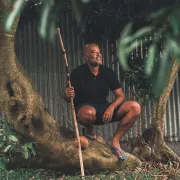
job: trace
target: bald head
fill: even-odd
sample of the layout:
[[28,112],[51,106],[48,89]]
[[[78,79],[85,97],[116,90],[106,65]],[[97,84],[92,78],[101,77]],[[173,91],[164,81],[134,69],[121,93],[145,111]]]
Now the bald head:
[[85,45],[83,49],[83,53],[85,61],[91,66],[95,67],[101,65],[102,63],[102,54],[101,54],[99,46],[93,43],[91,43],[86,45]]
[[83,53],[85,57],[89,52],[89,50],[90,52],[92,48],[95,47],[99,49],[99,46],[93,43],[88,43],[90,44],[86,44],[83,49]]

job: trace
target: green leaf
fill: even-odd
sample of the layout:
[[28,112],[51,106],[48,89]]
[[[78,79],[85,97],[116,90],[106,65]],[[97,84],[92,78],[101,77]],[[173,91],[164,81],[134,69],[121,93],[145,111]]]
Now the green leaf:
[[147,59],[145,65],[145,72],[149,77],[151,74],[153,69],[154,61],[156,57],[157,52],[156,45],[152,44],[149,48]]
[[25,142],[24,147],[27,147],[31,149],[32,147],[32,143],[26,143]]
[[175,53],[175,57],[176,55],[178,59],[180,55],[180,47],[178,43],[176,42],[178,41],[173,39],[169,37],[167,39],[167,43],[170,51],[171,50],[173,53],[174,55]]
[[168,20],[172,28],[174,35],[177,36],[179,35],[180,23],[176,16],[174,15],[169,15],[168,18]]
[[136,48],[138,48],[138,47],[141,43],[141,41],[136,41],[134,42],[127,47],[126,50],[126,51],[128,55]]
[[71,0],[72,7],[74,12],[75,12],[76,18],[76,20],[79,26],[82,22],[83,20],[83,7],[81,1],[82,0]]
[[12,142],[17,142],[18,140],[14,135],[10,135],[9,137],[8,135],[9,140],[14,141]]
[[4,143],[0,143],[0,147],[1,149],[4,145]]
[[127,58],[127,54],[128,55],[126,50],[126,46],[130,41],[131,43],[131,38],[132,40],[131,36],[129,36],[132,30],[132,22],[131,22],[127,24],[123,30],[120,38],[119,41],[118,49],[119,61],[123,69],[127,70],[129,69],[126,58]]
[[161,9],[157,11],[150,14],[147,19],[156,19],[163,15],[167,10],[167,8],[161,8]]
[[151,26],[147,26],[143,28],[142,28],[137,31],[135,31],[137,32],[132,35],[132,41],[137,39],[140,38],[141,38],[146,35],[149,35],[150,33],[153,29],[153,27]]
[[53,4],[51,4],[55,1],[44,1],[45,3],[43,7],[44,7],[42,13],[40,21],[39,31],[39,35],[40,34],[42,38],[46,38],[47,34],[48,22],[49,19],[47,18],[50,16],[50,12]]
[[24,7],[25,3],[25,0],[16,0],[16,1],[13,6],[13,9],[6,19],[5,24],[5,29],[7,32],[11,31],[12,27],[13,27],[14,23],[15,22],[17,17],[19,16],[21,12]]
[[29,154],[28,147],[27,146],[23,146],[23,155],[25,159],[28,159],[30,155]]
[[131,22],[127,24],[123,30],[121,35],[121,39],[122,41],[125,37],[129,36],[132,30],[132,27],[133,23]]
[[88,3],[92,0],[81,0],[82,3]]
[[5,153],[9,151],[11,147],[11,145],[8,145],[4,150]]
[[1,158],[0,161],[0,169],[6,169],[6,164]]
[[160,96],[164,89],[166,85],[172,65],[172,61],[170,57],[170,52],[169,54],[167,43],[162,53],[162,59],[160,61],[159,68],[157,74],[154,78],[153,89],[154,94],[158,97]]
[[54,19],[50,22],[49,27],[49,40],[51,40],[51,42],[54,38],[57,31],[56,27],[55,18],[54,16]]
[[127,60],[126,57],[127,59],[127,54],[125,50],[125,46],[124,45],[120,43],[119,47],[118,48],[119,61],[123,69],[128,70],[129,70],[128,63],[127,65]]
[[27,143],[23,145],[30,149],[33,155],[36,155],[36,152],[34,148],[33,143]]
[[131,42],[133,41],[131,40],[133,40],[131,36],[126,36],[128,37],[125,37],[120,40],[122,45],[123,43],[125,45]]

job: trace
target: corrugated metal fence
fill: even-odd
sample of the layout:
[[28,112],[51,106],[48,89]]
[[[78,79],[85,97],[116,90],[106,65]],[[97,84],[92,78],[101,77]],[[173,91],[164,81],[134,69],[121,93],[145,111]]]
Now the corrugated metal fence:
[[[32,80],[38,90],[51,114],[59,121],[61,125],[65,126],[73,130],[73,122],[71,114],[71,109],[70,105],[63,100],[62,95],[64,92],[66,85],[66,75],[65,71],[63,58],[60,47],[59,42],[57,37],[56,41],[52,43],[42,40],[37,33],[37,29],[36,22],[23,26],[25,27],[17,30],[17,34],[15,44],[17,56]],[[165,130],[165,137],[167,137],[169,141],[180,141],[180,86],[179,88],[180,80],[180,76],[178,76],[173,89],[167,105],[166,119]],[[84,44],[84,40],[76,34],[71,25],[67,14],[62,18],[61,27],[63,39],[69,62],[70,70],[74,69],[74,68],[83,63],[82,52],[82,48]],[[114,69],[120,78],[120,74],[117,62],[114,65],[113,62],[116,58],[110,53],[110,49],[108,41],[105,41],[100,47],[102,51],[104,59],[104,64]],[[113,135],[117,126],[117,123],[112,123],[110,124],[96,127],[96,134],[104,136],[105,140],[109,140]],[[141,121],[138,121],[136,124],[122,140],[125,141],[136,136],[141,133]],[[145,116],[147,120],[146,124],[148,128],[151,121],[152,109],[152,105],[150,102],[145,108]],[[123,81],[123,88],[127,98],[134,99],[132,91],[130,87]],[[111,100],[113,99],[112,93],[110,93],[108,100]]]

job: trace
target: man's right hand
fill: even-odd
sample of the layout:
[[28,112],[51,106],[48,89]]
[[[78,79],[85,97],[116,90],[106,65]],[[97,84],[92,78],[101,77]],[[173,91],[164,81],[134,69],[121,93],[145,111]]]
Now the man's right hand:
[[68,87],[70,88],[66,88],[65,94],[68,99],[72,97],[74,98],[75,96],[74,88],[72,87]]

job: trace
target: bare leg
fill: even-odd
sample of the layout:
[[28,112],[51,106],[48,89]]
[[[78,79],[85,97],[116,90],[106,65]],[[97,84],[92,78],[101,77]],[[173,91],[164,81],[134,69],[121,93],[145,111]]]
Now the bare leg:
[[[95,122],[96,118],[96,109],[90,106],[86,105],[83,106],[79,109],[78,114],[77,113],[79,123],[86,128],[86,132],[91,138],[95,138],[97,137],[94,135],[92,135],[93,133],[94,132],[93,127],[93,123]],[[94,136],[92,137],[91,136],[91,135]]]
[[119,142],[120,140],[131,127],[132,127],[139,116],[141,111],[140,105],[137,102],[133,101],[128,101],[124,103],[123,104],[119,109],[117,113],[118,113],[118,118],[122,118],[116,131],[112,140],[111,141],[111,146],[115,148],[120,149],[120,144]]

